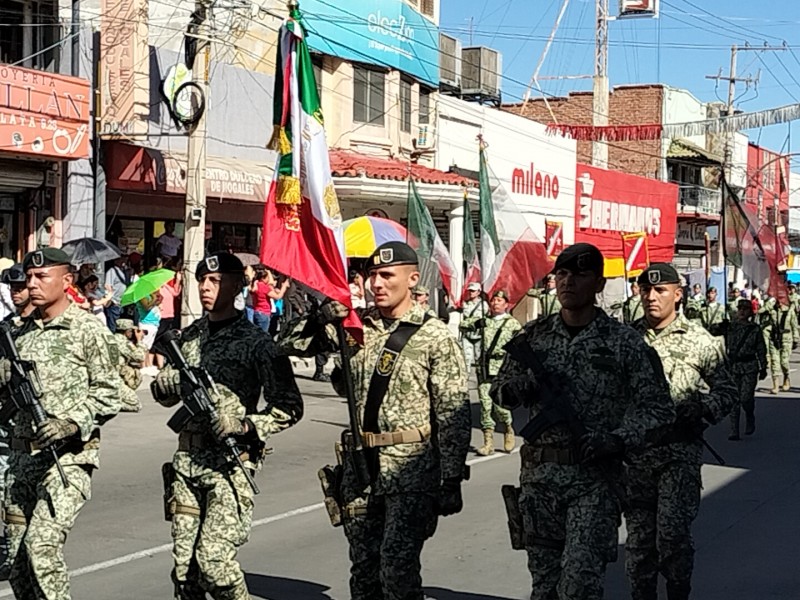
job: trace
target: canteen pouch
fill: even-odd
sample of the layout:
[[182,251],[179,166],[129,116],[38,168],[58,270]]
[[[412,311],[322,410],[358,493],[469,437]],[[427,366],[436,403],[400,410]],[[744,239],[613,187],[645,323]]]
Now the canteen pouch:
[[341,482],[341,474],[342,468],[339,464],[335,466],[327,465],[318,470],[318,475],[321,484],[325,509],[328,514],[332,526],[337,527],[342,525],[342,514],[339,491]]
[[507,515],[509,531],[512,549],[517,550],[525,550],[525,537],[523,519],[519,503],[521,488],[509,484],[501,485],[501,491]]

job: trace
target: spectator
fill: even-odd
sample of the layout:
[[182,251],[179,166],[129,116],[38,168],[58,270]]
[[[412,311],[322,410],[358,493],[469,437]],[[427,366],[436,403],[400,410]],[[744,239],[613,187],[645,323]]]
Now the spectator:
[[105,325],[107,325],[105,313],[105,307],[112,301],[113,295],[113,290],[110,286],[106,286],[106,292],[104,295],[99,289],[99,279],[96,274],[92,274],[79,281],[79,288],[89,305],[89,311]]
[[250,293],[249,289],[255,275],[252,265],[247,265],[244,272],[245,278],[245,284],[240,295],[237,299],[236,308],[244,311],[248,320],[252,323],[253,321],[253,315],[252,296]]
[[0,320],[5,320],[10,315],[14,315],[16,311],[11,295],[10,285],[6,283],[0,283]]
[[113,292],[111,300],[105,308],[106,320],[108,327],[112,333],[116,333],[116,324],[122,313],[122,308],[120,304],[123,293],[131,283],[130,275],[126,267],[127,257],[123,255],[115,260],[113,264],[107,271],[105,277],[105,286],[111,288]]
[[80,290],[76,278],[73,277],[73,281],[67,289],[66,292],[71,301],[78,305],[82,309],[89,311],[91,308],[90,304],[87,299]]
[[272,309],[271,308],[271,300],[276,299],[282,299],[289,285],[289,278],[285,279],[282,285],[279,289],[275,289],[270,283],[272,275],[263,264],[259,264],[254,267],[254,277],[250,285],[249,290],[252,297],[252,303],[254,314],[254,323],[265,332],[269,332],[269,327]]
[[143,373],[150,375],[154,377],[158,374],[158,369],[154,364],[156,359],[152,349],[160,324],[160,306],[162,299],[159,293],[156,292],[136,303],[136,309],[139,327],[143,332],[143,337],[142,342],[148,351],[145,361],[145,366],[142,370]]
[[[176,319],[176,300],[179,298],[182,291],[182,274],[179,269],[175,274],[174,278],[162,286],[159,291],[162,300],[159,306],[160,314],[160,319],[155,339],[158,339],[163,334],[171,330],[180,328],[179,319]],[[164,364],[164,357],[160,354],[156,354],[156,364],[159,369],[163,368]]]
[[165,221],[165,233],[160,236],[156,242],[156,253],[157,257],[161,257],[166,260],[177,259],[182,243],[182,241],[174,235],[175,223],[171,221]]
[[350,270],[349,275],[349,284],[352,306],[355,309],[367,307],[366,303],[364,287],[364,280],[362,274],[355,270]]

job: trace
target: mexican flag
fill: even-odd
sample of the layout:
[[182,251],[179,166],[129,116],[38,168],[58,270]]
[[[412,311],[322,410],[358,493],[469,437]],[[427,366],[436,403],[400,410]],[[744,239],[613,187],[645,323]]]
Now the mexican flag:
[[461,298],[463,299],[466,295],[466,288],[471,283],[481,283],[481,269],[476,246],[474,227],[470,205],[466,191],[465,190],[463,206],[463,257],[464,281]]
[[421,283],[432,289],[438,286],[439,278],[450,299],[457,303],[458,298],[452,298],[456,283],[457,273],[449,253],[437,231],[429,211],[419,194],[414,180],[410,178],[409,183],[407,211],[407,222],[408,242],[417,252],[420,262]]
[[513,201],[503,185],[490,168],[485,154],[485,145],[481,144],[479,157],[480,161],[479,178],[479,203],[481,238],[481,272],[484,290],[489,296],[498,290],[505,290],[512,306],[519,302],[529,289],[552,269],[553,263],[542,240],[536,235],[527,223],[525,216]]
[[758,216],[752,208],[741,202],[727,182],[723,182],[724,203],[723,210],[724,240],[727,262],[741,268],[744,275],[762,290],[766,290],[771,297],[775,297],[781,304],[789,304],[789,298],[784,276],[781,272],[781,267],[785,265],[785,257],[781,243],[773,228],[767,224],[759,225]]
[[[346,270],[341,212],[332,179],[323,119],[310,54],[304,38],[305,33],[299,19],[299,11],[295,9],[280,29],[277,55],[274,100],[274,131],[268,147],[277,151],[279,155],[264,211],[260,258],[264,264],[341,303],[352,306]],[[352,330],[360,328],[358,317],[352,312],[344,324]]]

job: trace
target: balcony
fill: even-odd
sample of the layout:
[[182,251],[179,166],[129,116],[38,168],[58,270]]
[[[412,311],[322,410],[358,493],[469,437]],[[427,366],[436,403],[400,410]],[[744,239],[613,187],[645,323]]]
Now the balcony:
[[719,216],[721,208],[721,191],[717,189],[706,188],[698,185],[680,185],[679,192],[679,203],[678,208],[679,214],[686,215],[710,215]]

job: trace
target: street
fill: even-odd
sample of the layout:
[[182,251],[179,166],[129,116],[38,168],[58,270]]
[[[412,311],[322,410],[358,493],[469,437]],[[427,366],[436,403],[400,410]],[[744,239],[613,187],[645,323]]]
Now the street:
[[[704,600],[796,597],[800,581],[794,544],[800,533],[800,456],[800,394],[798,389],[772,397],[760,388],[757,397],[757,433],[737,443],[727,442],[727,421],[707,432],[707,438],[729,463],[724,467],[708,464],[704,468],[704,499],[694,528],[697,550],[693,597]],[[177,440],[165,425],[171,412],[154,404],[145,386],[138,392],[145,406],[141,413],[120,415],[103,429],[102,465],[94,480],[93,497],[81,515],[66,545],[67,562],[72,569],[72,597],[124,600],[171,598],[169,524],[163,520],[160,464],[170,459]],[[274,600],[347,600],[348,561],[347,546],[341,529],[332,529],[322,508],[317,469],[333,459],[333,444],[347,421],[346,404],[334,394],[329,384],[311,382],[309,368],[297,368],[306,411],[302,423],[270,440],[274,452],[257,480],[262,492],[257,498],[252,538],[239,555],[253,597]],[[423,577],[428,595],[439,600],[507,600],[528,598],[530,582],[524,553],[511,551],[499,487],[518,480],[519,454],[477,458],[471,452],[472,479],[464,485],[465,507],[461,514],[441,520],[423,555]],[[628,598],[620,546],[619,560],[609,567],[605,598]],[[0,597],[14,597],[5,582],[0,588]],[[473,429],[473,444],[479,444],[480,430]],[[473,417],[477,414],[473,389]]]

